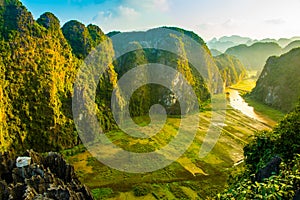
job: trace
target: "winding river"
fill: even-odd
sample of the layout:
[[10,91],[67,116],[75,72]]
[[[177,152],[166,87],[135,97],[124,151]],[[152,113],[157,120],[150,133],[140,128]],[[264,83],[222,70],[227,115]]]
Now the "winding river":
[[249,106],[247,102],[243,99],[238,90],[230,89],[225,90],[230,93],[229,94],[228,96],[230,105],[235,109],[240,111],[241,112],[245,115],[256,120],[267,124],[272,126],[276,124],[274,121],[266,117],[259,113],[255,112],[254,108],[251,106]]

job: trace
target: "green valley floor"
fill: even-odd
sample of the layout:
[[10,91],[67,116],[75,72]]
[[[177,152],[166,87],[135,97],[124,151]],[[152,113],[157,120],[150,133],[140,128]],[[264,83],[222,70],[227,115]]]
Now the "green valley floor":
[[[225,188],[227,179],[231,173],[235,173],[243,168],[243,147],[251,138],[256,131],[265,130],[270,130],[272,127],[264,123],[259,122],[244,115],[228,106],[226,111],[219,111],[218,115],[226,115],[225,126],[219,127],[222,132],[220,137],[217,143],[211,152],[205,158],[201,159],[198,156],[201,145],[210,124],[211,111],[206,111],[200,114],[201,122],[194,141],[186,153],[175,162],[163,169],[154,172],[141,174],[134,174],[117,171],[106,166],[95,159],[85,150],[83,146],[76,147],[73,149],[64,151],[63,153],[70,163],[74,165],[76,172],[79,176],[81,181],[91,189],[96,199],[199,199],[205,199],[214,196]],[[106,134],[116,144],[130,151],[137,149],[142,152],[147,152],[147,150],[157,148],[156,144],[165,145],[167,141],[164,136],[171,135],[178,127],[181,119],[175,118],[168,118],[165,126],[162,131],[161,137],[153,137],[151,142],[144,139],[138,139],[126,138],[122,132],[115,131]]]

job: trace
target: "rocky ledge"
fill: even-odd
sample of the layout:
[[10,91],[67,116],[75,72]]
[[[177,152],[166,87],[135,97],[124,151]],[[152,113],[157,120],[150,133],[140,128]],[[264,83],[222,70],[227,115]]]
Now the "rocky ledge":
[[30,150],[26,152],[21,156],[30,158],[30,164],[22,167],[17,167],[16,161],[17,157],[12,156],[8,153],[0,154],[0,199],[7,200],[5,199],[14,200],[37,200],[41,199],[50,200],[86,200],[93,199],[91,194],[86,186],[82,185],[74,173],[74,168],[65,161],[60,154],[51,152],[44,156]]

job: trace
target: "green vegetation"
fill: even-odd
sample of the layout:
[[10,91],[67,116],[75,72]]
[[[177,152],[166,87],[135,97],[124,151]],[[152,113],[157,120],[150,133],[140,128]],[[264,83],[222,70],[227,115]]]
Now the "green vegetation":
[[279,122],[284,116],[285,114],[281,111],[265,104],[254,99],[249,97],[248,94],[255,88],[257,79],[257,71],[248,71],[247,73],[247,77],[242,80],[238,84],[232,85],[228,88],[232,89],[240,91],[239,92],[244,98],[247,103],[254,108],[255,111],[270,119],[276,121],[274,122]]
[[239,82],[244,78],[246,74],[246,70],[242,63],[236,58],[234,56],[226,55],[228,54],[224,54],[214,57],[216,64],[219,70],[224,82],[224,84],[226,87],[230,86]]
[[110,198],[116,196],[116,195],[112,189],[110,188],[99,188],[91,190],[91,192],[94,198],[97,200],[108,198]]
[[290,52],[279,57],[273,57],[269,58],[257,82],[256,86],[251,93],[249,97],[255,100],[271,106],[284,112],[291,111],[296,105],[300,96],[300,73],[299,69],[300,65],[300,48],[298,48],[290,51]]
[[[79,143],[71,116],[71,112],[68,108],[67,102],[70,102],[73,77],[78,61],[71,53],[71,49],[60,30],[55,30],[55,35],[51,28],[47,29],[34,21],[30,13],[19,3],[8,3],[10,4],[1,8],[2,12],[0,17],[4,22],[1,31],[1,59],[0,63],[1,79],[1,108],[0,131],[1,150],[12,150],[21,151],[32,148],[39,151],[45,151],[56,150],[64,147],[69,148]],[[41,23],[50,17],[48,25],[51,27],[56,26],[58,22],[54,16],[46,12],[38,21]]]
[[230,85],[229,88],[231,89],[238,90],[241,95],[244,95],[252,91],[253,88],[255,87],[257,79],[257,74],[258,72],[254,70],[255,71],[248,71],[246,72],[246,76],[240,81],[236,84]]
[[113,31],[106,34],[108,37],[111,37],[120,33],[122,32],[119,31]]
[[136,197],[145,196],[151,192],[152,190],[151,186],[150,186],[147,184],[140,184],[142,185],[137,185],[133,187],[133,192]]
[[297,41],[294,41],[288,44],[283,50],[284,53],[287,53],[293,49],[298,48],[300,47],[300,40],[295,40]]
[[260,102],[248,97],[245,97],[246,102],[251,106],[254,107],[255,111],[256,111],[264,115],[277,122],[278,122],[283,118],[285,114],[281,111]]
[[194,32],[185,30],[181,28],[175,27],[162,27],[164,28],[176,31],[177,32],[183,33],[185,35],[192,38],[193,39],[198,43],[201,45],[204,45],[205,44],[204,40],[195,33]]
[[[67,39],[60,28],[59,20],[51,13],[45,13],[36,21],[33,20],[32,16],[20,2],[16,1],[5,1],[6,5],[1,7],[0,17],[1,27],[0,34],[1,50],[0,70],[1,74],[0,96],[1,100],[0,107],[1,112],[0,123],[0,151],[6,150],[23,151],[26,149],[33,149],[40,152],[51,151],[56,151],[61,149],[70,148],[80,143],[73,121],[71,106],[71,100],[73,92],[73,82],[78,69],[83,61],[79,59],[88,52],[79,52],[76,58],[73,53],[77,50],[88,49],[107,37],[103,34],[100,29],[95,26],[91,25],[86,28],[78,22],[73,21],[67,24],[65,28],[65,32],[72,34],[78,38],[79,43],[74,43]],[[116,75],[112,66],[107,73],[108,75],[100,81],[99,90],[109,90],[115,83]],[[106,109],[108,100],[102,97],[98,101],[99,109],[99,120],[105,123],[107,129],[112,129],[112,125],[110,116],[100,114]],[[81,40],[86,40],[85,36],[91,38],[91,46],[87,43],[79,44]],[[107,48],[113,49],[108,43]],[[78,27],[78,33],[73,32]],[[107,58],[102,58],[103,63]]]
[[[75,166],[76,171],[80,176],[80,180],[92,189],[103,188],[110,188],[119,195],[106,199],[139,198],[134,195],[144,194],[141,198],[148,199],[178,199],[182,198],[189,199],[203,199],[215,196],[225,188],[228,174],[236,173],[242,169],[243,163],[232,168],[233,165],[243,159],[243,148],[245,144],[250,141],[250,137],[257,131],[262,130],[269,130],[269,127],[264,124],[244,116],[240,113],[229,108],[226,113],[226,120],[220,137],[217,144],[212,151],[206,158],[200,159],[198,156],[203,139],[210,124],[211,112],[207,111],[200,114],[201,124],[194,141],[185,154],[175,162],[168,166],[160,170],[154,172],[141,174],[134,174],[117,171],[106,166],[98,161],[86,152],[79,153],[72,156],[68,157],[68,161]],[[116,145],[128,151],[141,152],[149,152],[166,145],[169,141],[177,132],[178,126],[181,120],[180,118],[174,118],[170,116],[162,131],[148,139],[139,139],[131,137],[122,132],[116,131],[107,132],[107,137]],[[225,115],[221,110],[218,114]],[[190,121],[191,125],[195,122]],[[143,122],[143,119],[137,121]]]
[[38,18],[37,23],[42,26],[46,28],[47,29],[48,29],[52,30],[52,34],[53,33],[57,32],[58,29],[60,29],[60,22],[57,17],[53,14],[49,12],[47,12],[43,14]]
[[215,49],[210,49],[211,52],[213,56],[218,56],[222,54],[223,53]]
[[255,43],[277,43],[282,49],[283,47],[283,53],[285,53],[292,49],[291,47],[295,48],[300,46],[295,45],[299,42],[293,42],[300,39],[299,37],[285,38],[281,38],[277,40],[275,39],[266,38],[261,40],[254,40],[250,38],[246,37],[242,37],[237,35],[232,35],[234,36],[224,36],[218,39],[214,38],[211,40],[207,42],[208,47],[210,48],[213,53],[213,49],[221,52],[225,52],[227,49],[240,45],[252,45]]
[[65,37],[68,41],[72,48],[73,52],[77,57],[82,59],[86,57],[88,55],[92,48],[93,39],[92,38],[87,27],[83,24],[75,20],[72,20],[68,22],[61,28]]
[[[300,132],[300,124],[299,120],[300,116],[300,105],[294,111],[290,113],[276,126],[272,132],[261,132],[257,134],[252,142],[245,146],[244,151],[246,167],[245,171],[232,179],[232,182],[227,190],[222,194],[217,195],[219,199],[292,199],[296,192],[300,187],[300,142],[299,130]],[[279,173],[274,173],[271,177],[263,179],[262,181],[257,181],[257,173],[270,162],[269,161],[276,156],[281,157],[282,161],[280,167]]]
[[247,70],[261,70],[270,56],[273,56],[280,55],[282,51],[281,47],[276,43],[264,43],[261,42],[257,43],[252,44],[254,45],[248,46],[244,44],[240,45],[227,49],[225,53],[227,54],[236,56],[239,60],[243,63]]
[[[94,55],[99,57],[99,62],[111,62],[114,54],[112,44],[103,33],[100,28],[94,25],[86,26],[74,20],[67,22],[60,30],[60,21],[50,12],[43,13],[36,22],[29,11],[18,1],[5,1],[5,5],[0,8],[1,56],[0,64],[1,80],[0,95],[1,99],[0,108],[1,112],[0,123],[0,142],[1,150],[10,150],[21,151],[30,148],[40,152],[70,148],[80,143],[72,118],[71,101],[75,76],[84,59],[100,42],[105,41],[108,54]],[[117,81],[117,75],[112,64],[102,78],[101,76],[97,89],[96,102],[98,106],[97,111],[98,118],[105,131],[113,130],[115,126],[110,109],[111,92]],[[208,89],[202,86],[203,81],[200,76],[194,74],[189,65],[180,58],[173,57],[173,66],[184,73],[189,82],[194,86],[201,102],[205,102],[209,97]],[[145,114],[152,102],[139,101],[141,95],[146,99],[150,96],[149,92],[155,93],[160,89],[153,89],[143,88],[135,93],[132,104],[137,106],[131,110],[136,116]],[[126,66],[130,66],[134,62],[138,65],[147,62],[147,59],[158,60],[164,59],[146,52],[148,58],[143,60],[143,56],[136,51],[135,61],[125,54],[122,69],[117,71],[121,74],[129,70]],[[179,29],[181,33],[189,35],[204,45],[202,39],[193,33]],[[171,108],[175,114],[178,105]],[[182,43],[180,48],[185,49]],[[82,89],[87,87],[81,85]]]
[[208,42],[207,44],[210,49],[215,49],[221,52],[224,52],[229,48],[242,44],[247,44],[253,41],[252,40],[252,39],[247,37],[243,37],[235,35],[231,36],[225,36],[218,39],[215,38]]
[[[96,199],[123,199],[127,198],[164,199],[192,199],[212,197],[225,189],[228,174],[235,174],[243,169],[244,165],[239,163],[243,158],[243,147],[245,151],[246,172],[236,177],[238,181],[219,197],[237,197],[262,198],[277,194],[283,198],[291,198],[299,186],[299,118],[299,107],[287,116],[272,132],[268,132],[269,125],[250,119],[228,106],[226,110],[218,110],[216,114],[226,118],[225,124],[211,125],[222,132],[218,142],[206,158],[198,158],[199,151],[210,124],[212,114],[208,104],[212,92],[222,91],[222,86],[213,91],[206,85],[204,79],[189,61],[187,55],[194,53],[201,62],[205,60],[208,70],[208,78],[214,85],[214,75],[219,71],[224,79],[224,85],[228,86],[240,82],[239,87],[249,91],[255,84],[248,85],[255,77],[244,80],[245,69],[242,63],[234,56],[222,54],[215,58],[216,63],[210,61],[212,56],[202,38],[190,31],[174,27],[163,27],[180,33],[163,35],[165,42],[173,41],[178,51],[178,55],[161,50],[146,48],[140,43],[134,40],[142,34],[149,38],[149,44],[155,44],[162,38],[161,28],[153,29],[143,33],[139,32],[127,33],[128,46],[119,47],[126,49],[133,48],[137,49],[114,60],[114,50],[112,42],[108,37],[119,33],[114,31],[106,36],[97,25],[85,25],[75,20],[68,21],[61,29],[59,19],[49,11],[43,14],[36,21],[19,0],[5,0],[4,5],[0,7],[0,152],[8,151],[22,152],[27,149],[33,149],[40,152],[59,151],[73,164],[80,180],[91,188],[91,192]],[[168,116],[166,124],[160,132],[151,138],[139,139],[131,137],[117,128],[111,112],[111,94],[119,78],[133,68],[146,63],[158,63],[170,66],[181,73],[197,95],[201,113],[195,112],[196,117],[201,119],[195,139],[184,155],[170,165],[157,171],[143,174],[131,174],[112,169],[93,158],[81,143],[74,125],[71,102],[73,97],[84,97],[83,91],[91,92],[96,90],[95,104],[90,106],[87,111],[95,113],[106,135],[113,143],[126,150],[139,153],[154,151],[163,147],[176,135],[181,120],[179,100],[169,99],[175,95],[169,89],[155,84],[151,84],[138,88],[134,93],[129,102],[123,102],[120,92],[117,96],[117,106],[123,107],[128,103],[131,117],[140,127],[149,124],[148,111],[152,104],[160,103],[166,108]],[[267,103],[282,110],[287,111],[294,107],[296,100],[299,96],[299,66],[300,49],[295,49],[279,58],[270,57],[256,87],[250,95],[249,102],[258,110],[277,120],[283,115],[255,102],[259,101]],[[236,54],[247,67],[257,69],[264,63],[267,56],[281,52],[280,47],[274,43],[260,43],[249,46],[240,46],[229,49],[228,53]],[[280,173],[260,183],[253,182],[251,176],[268,163],[276,155],[282,156],[283,160]],[[78,84],[78,90],[74,91],[73,85],[77,74],[91,67],[89,62],[83,63],[89,54],[89,61],[96,59],[99,65],[95,66],[95,70],[86,75],[82,80],[91,81],[88,85],[83,81]],[[204,49],[203,55],[199,52],[189,52],[189,44],[184,42],[183,35],[189,36]],[[108,68],[99,79],[95,80],[96,68],[108,62]],[[128,82],[129,86],[139,79],[147,80],[151,74],[146,73],[138,75]],[[187,95],[182,85],[183,81],[174,78],[172,84],[182,91],[182,96]],[[232,37],[223,39],[225,43],[231,41],[244,42],[249,38]],[[251,137],[255,132],[263,130],[250,142]],[[101,42],[103,51],[95,51]],[[198,122],[187,120],[191,126]],[[198,111],[198,107],[191,105],[192,109]],[[112,151],[111,156],[119,156]],[[249,188],[255,192],[249,194]],[[281,39],[282,44],[288,42]]]
[[[95,89],[97,93],[95,98],[96,108],[92,105],[87,112],[95,112],[104,131],[108,132],[117,129],[110,109],[112,92],[117,82],[117,78],[134,67],[149,62],[167,64],[181,72],[196,93],[201,107],[208,102],[210,95],[209,89],[204,83],[203,77],[190,64],[187,58],[188,44],[184,43],[182,36],[186,35],[193,38],[201,46],[205,49],[207,55],[196,55],[206,60],[212,59],[210,53],[203,40],[193,32],[173,27],[164,27],[179,32],[178,35],[167,34],[165,40],[171,39],[178,46],[179,56],[163,51],[154,51],[150,49],[141,49],[123,56],[119,59],[113,62],[114,50],[111,40],[96,25],[85,25],[75,20],[68,21],[60,30],[60,23],[56,16],[48,12],[43,14],[35,21],[30,13],[20,2],[16,1],[5,1],[5,5],[0,8],[1,56],[0,64],[1,80],[0,95],[1,99],[0,108],[1,112],[0,123],[0,145],[1,151],[8,150],[22,151],[28,148],[41,152],[50,151],[57,151],[74,147],[81,143],[74,125],[71,103],[73,97],[82,97],[83,91]],[[138,89],[129,102],[123,102],[121,94],[117,94],[117,103],[121,108],[126,103],[130,104],[130,115],[135,116],[141,116],[148,115],[149,107],[154,104],[164,102],[168,113],[172,115],[178,115],[180,110],[179,103],[171,99],[173,93],[166,88],[156,85],[150,85]],[[83,61],[91,50],[95,53],[89,56],[89,60],[97,59],[99,66],[104,63],[111,63],[99,80],[92,80],[96,71],[81,78],[92,84],[87,86],[84,82],[79,83],[77,90],[73,92],[73,85],[77,74],[90,66]],[[162,37],[160,28],[142,33],[152,37],[149,42],[155,42]],[[101,42],[105,51],[94,51]],[[128,44],[139,46],[138,42],[128,40]],[[214,67],[214,63],[207,62],[209,70]],[[131,33],[133,40],[139,33]],[[181,87],[182,80],[173,87]],[[191,105],[192,109],[200,109],[195,105]],[[147,74],[138,78],[147,78]],[[122,46],[127,49],[131,46]]]
[[[126,44],[121,47],[127,50],[128,49],[137,49],[121,56],[114,62],[115,68],[119,78],[123,76],[128,71],[138,66],[149,63],[157,63],[169,66],[179,71],[193,88],[198,98],[198,102],[201,107],[209,100],[210,96],[209,90],[204,81],[203,77],[199,73],[189,62],[187,55],[190,44],[186,44],[183,42],[182,35],[186,35],[193,38],[199,45],[203,47],[207,54],[208,55],[201,55],[205,53],[198,52],[200,57],[209,56],[211,60],[210,53],[202,39],[197,35],[195,33],[178,28],[172,27],[163,27],[166,29],[177,31],[178,35],[166,33],[162,28],[151,29],[143,33],[143,37],[149,38],[147,42],[155,44],[162,36],[162,34],[165,34],[165,41],[170,41],[178,47],[178,55],[167,51],[150,48],[142,48],[142,46],[136,39],[140,38],[141,32],[136,32],[126,33]],[[178,100],[173,101],[173,92],[169,89],[156,84],[149,84],[136,90],[131,98],[129,107],[131,116],[135,117],[140,116],[148,115],[149,109],[152,105],[158,103],[162,105],[166,108],[167,114],[174,115],[180,115],[180,108]],[[152,76],[158,76],[148,72],[135,76],[125,84],[128,86],[133,85],[139,80],[148,80]],[[182,88],[182,79],[179,80],[174,87],[178,89]],[[191,104],[190,108],[194,110],[198,108]],[[170,80],[177,78],[175,77],[169,77]],[[206,65],[212,65],[208,61]],[[163,70],[160,74],[164,74]],[[184,89],[180,90],[184,93]],[[168,77],[168,74],[163,75]]]

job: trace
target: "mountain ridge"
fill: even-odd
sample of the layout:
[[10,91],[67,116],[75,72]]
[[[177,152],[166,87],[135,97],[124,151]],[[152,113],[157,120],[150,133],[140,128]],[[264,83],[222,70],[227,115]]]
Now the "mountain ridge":
[[[44,152],[53,150],[57,151],[75,146],[81,143],[73,120],[72,105],[72,97],[81,93],[74,94],[73,87],[76,75],[86,56],[104,41],[107,54],[100,56],[100,63],[112,62],[114,55],[114,48],[111,41],[97,25],[86,25],[74,20],[67,22],[61,27],[59,19],[53,14],[49,12],[44,13],[35,21],[30,12],[17,0],[6,1],[4,6],[0,6],[1,55],[0,66],[1,77],[0,82],[0,95],[1,99],[0,106],[0,151],[11,149],[18,153],[31,148],[39,152]],[[200,103],[209,99],[209,94],[207,86],[203,84],[203,80],[186,60],[185,55],[186,46],[180,39],[185,35],[195,40],[198,45],[202,46],[206,54],[203,63],[213,59],[210,52],[202,38],[190,31],[175,27],[164,27],[179,34],[171,40],[178,42],[178,47],[182,54],[178,57],[161,52],[144,51],[150,60],[164,64],[170,64],[184,74],[190,84],[196,89]],[[97,117],[101,124],[104,131],[116,128],[110,108],[112,90],[116,84],[118,75],[115,70],[116,63],[112,63],[104,74],[97,86],[97,93],[95,101],[97,105],[96,110]],[[160,28],[147,30],[148,38],[159,36]],[[138,37],[145,33],[139,32],[125,34],[133,34]],[[178,113],[176,106],[170,110],[174,113]],[[166,62],[167,58],[173,58],[171,63]],[[134,108],[132,112],[142,112]],[[214,61],[208,65],[215,66]],[[119,103],[122,104],[122,99],[118,98]],[[163,39],[171,38],[170,34]],[[13,16],[7,15],[15,12]],[[87,86],[82,85],[82,89]]]
[[269,58],[257,82],[256,86],[249,95],[252,98],[276,108],[285,112],[291,111],[296,105],[300,96],[300,78],[299,80],[300,74],[300,48],[295,48],[297,49],[293,49],[287,53],[277,57],[274,56]]

